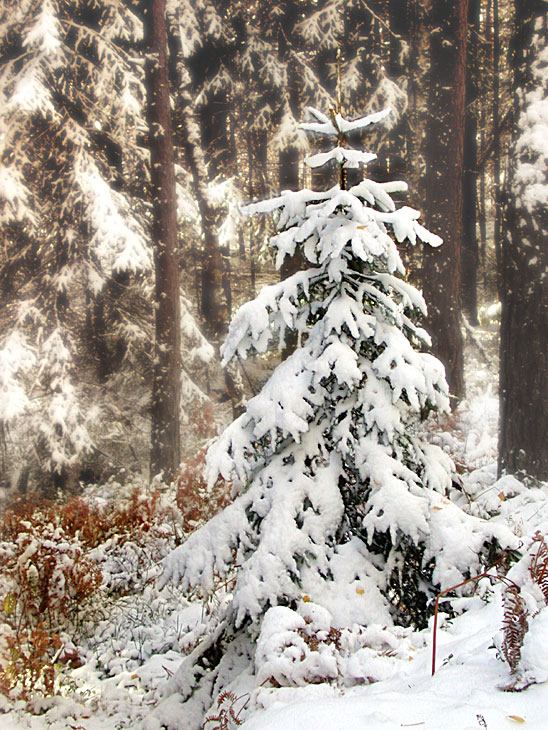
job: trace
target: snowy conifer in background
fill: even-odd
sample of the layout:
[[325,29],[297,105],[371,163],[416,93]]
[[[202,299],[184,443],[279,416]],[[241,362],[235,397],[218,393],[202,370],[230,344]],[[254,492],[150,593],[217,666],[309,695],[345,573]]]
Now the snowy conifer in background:
[[[143,296],[131,275],[148,269],[151,263],[142,204],[132,202],[122,179],[127,172],[146,172],[146,156],[135,144],[141,92],[140,70],[122,46],[141,36],[139,20],[122,4],[106,2],[83,8],[83,4],[25,0],[21,3],[7,2],[0,13],[0,54],[4,61],[0,74],[0,226],[5,244],[0,260],[1,323],[0,356],[13,362],[17,353],[22,359],[2,388],[8,404],[19,391],[18,407],[2,414],[2,427],[9,421],[11,437],[7,468],[21,462],[26,468],[37,459],[42,470],[53,472],[60,486],[66,483],[71,468],[89,454],[99,413],[97,392],[80,382],[93,380],[91,362],[106,361],[114,339],[122,350],[132,339],[121,292],[131,291],[134,303]],[[117,305],[120,315],[109,335],[106,325]],[[80,377],[84,352],[87,356],[87,377]],[[141,323],[134,319],[132,332],[141,332]],[[34,363],[28,367],[30,352]]]
[[[136,452],[148,449],[148,388],[151,359],[146,347],[152,339],[152,253],[147,196],[149,155],[142,138],[146,128],[143,106],[144,80],[139,48],[143,34],[141,21],[128,5],[118,0],[60,2],[56,0],[9,2],[0,8],[0,229],[3,245],[0,255],[0,363],[7,365],[0,377],[0,429],[9,430],[1,478],[16,480],[19,465],[26,471],[20,486],[24,486],[32,466],[31,484],[56,482],[61,489],[83,465],[97,479],[105,465],[94,446],[109,454],[118,466],[140,468]],[[194,399],[199,395],[191,380],[207,354],[188,305],[183,304],[182,336],[186,347],[183,383]],[[178,190],[181,217],[189,216],[183,184]]]
[[[459,582],[479,566],[481,550],[493,539],[493,528],[461,511],[446,498],[454,468],[448,455],[419,438],[414,427],[431,410],[448,410],[448,394],[442,366],[434,356],[423,351],[430,339],[416,321],[426,310],[421,294],[403,279],[404,271],[394,240],[440,245],[441,240],[418,224],[419,213],[408,207],[397,208],[389,194],[405,190],[405,183],[365,180],[345,190],[346,168],[367,164],[376,155],[345,147],[345,134],[383,120],[385,111],[354,121],[310,110],[315,120],[302,128],[328,137],[332,148],[306,160],[313,167],[336,160],[341,183],[324,192],[301,190],[247,207],[248,214],[276,212],[278,232],[271,241],[278,267],[299,248],[309,268],[262,290],[255,300],[242,306],[233,319],[223,351],[225,361],[283,346],[287,332],[297,332],[299,347],[279,365],[260,393],[248,402],[246,412],[229,426],[208,451],[207,475],[211,485],[220,477],[233,481],[234,502],[165,559],[165,576],[187,587],[199,586],[207,593],[214,591],[218,577],[233,576],[234,588],[217,636],[257,636],[263,615],[281,605],[296,610],[302,602],[319,604],[336,627],[371,624],[424,626],[436,591]],[[195,684],[192,662],[198,661],[199,650],[184,663],[174,685],[187,697]],[[225,671],[221,662],[216,686],[220,691]]]

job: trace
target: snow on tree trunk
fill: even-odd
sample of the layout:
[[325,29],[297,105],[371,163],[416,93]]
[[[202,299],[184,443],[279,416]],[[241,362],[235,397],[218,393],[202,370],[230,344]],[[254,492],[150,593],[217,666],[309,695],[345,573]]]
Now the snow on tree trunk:
[[[395,242],[420,240],[437,247],[442,240],[418,224],[419,212],[408,207],[396,208],[390,194],[407,189],[405,183],[364,180],[347,190],[337,185],[326,191],[284,191],[280,197],[248,206],[247,213],[276,213],[278,233],[271,240],[278,268],[299,250],[309,266],[283,281],[263,288],[255,300],[242,306],[233,319],[223,350],[224,362],[275,347],[283,349],[288,333],[297,332],[298,347],[274,372],[259,394],[249,401],[245,412],[227,428],[208,451],[206,474],[211,485],[220,477],[233,481],[233,502],[165,559],[165,580],[202,588],[208,595],[227,574],[235,581],[224,619],[225,647],[216,656],[233,650],[243,633],[256,638],[264,615],[282,605],[295,610],[311,602],[329,616],[333,626],[413,624],[424,627],[438,589],[454,584],[478,568],[483,547],[494,538],[491,526],[464,513],[446,498],[454,468],[447,454],[419,438],[417,424],[430,410],[448,411],[448,391],[442,364],[427,351],[430,339],[417,320],[427,312],[421,294],[403,279],[404,271]],[[385,111],[351,122],[332,112],[331,117],[310,109],[315,121],[302,125],[305,130],[333,138],[338,146],[307,159],[312,168],[334,159],[342,170],[372,161],[376,155],[346,148],[344,135],[384,119]],[[171,686],[187,698],[195,691],[198,676],[211,677],[211,657],[223,642],[215,638],[186,661]],[[225,676],[226,663],[218,672],[218,692]]]
[[509,234],[502,251],[503,277],[502,290],[501,349],[500,389],[501,395],[501,418],[499,452],[499,468],[509,472],[522,472],[542,480],[548,479],[548,450],[546,440],[548,428],[548,340],[546,326],[548,319],[548,239],[548,146],[548,44],[546,40],[546,3],[516,2],[518,39],[515,45],[518,54],[515,59],[516,126],[512,164],[509,177],[507,214]]

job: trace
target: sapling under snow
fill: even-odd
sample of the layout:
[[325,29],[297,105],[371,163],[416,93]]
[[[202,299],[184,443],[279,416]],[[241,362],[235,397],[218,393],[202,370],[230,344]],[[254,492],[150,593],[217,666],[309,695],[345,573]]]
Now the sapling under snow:
[[442,364],[429,352],[430,338],[419,322],[427,313],[421,293],[407,281],[397,245],[405,240],[437,246],[443,242],[418,222],[419,212],[409,207],[397,208],[391,195],[407,190],[404,182],[375,182],[367,178],[346,190],[346,169],[365,165],[376,156],[346,147],[346,133],[380,122],[388,112],[379,112],[351,122],[334,112],[329,116],[311,108],[312,121],[302,127],[333,142],[330,150],[307,159],[310,167],[334,161],[339,169],[339,183],[327,191],[299,190],[248,206],[247,214],[273,213],[277,218],[277,232],[270,242],[278,266],[299,251],[307,267],[281,282],[263,288],[255,300],[242,306],[234,317],[222,352],[225,363],[276,347],[282,349],[288,333],[297,333],[297,349],[278,366],[259,394],[248,401],[245,413],[232,423],[209,449],[206,472],[210,485],[220,477],[233,482],[233,502],[165,560],[165,578],[212,593],[220,577],[233,576],[234,586],[224,622],[233,629],[245,628],[256,637],[263,615],[273,606],[297,607],[304,601],[319,604],[331,614],[333,626],[372,625],[425,625],[430,602],[439,589],[458,583],[479,567],[480,554],[497,529],[463,512],[448,499],[454,468],[448,454],[421,439],[416,425],[431,411],[447,412],[449,397]]

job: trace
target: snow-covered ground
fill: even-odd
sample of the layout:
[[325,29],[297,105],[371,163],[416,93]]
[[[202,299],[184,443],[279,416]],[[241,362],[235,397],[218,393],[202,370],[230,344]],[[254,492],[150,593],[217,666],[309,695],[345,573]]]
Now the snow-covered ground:
[[243,724],[244,730],[299,730],[307,726],[319,730],[391,730],[396,728],[413,727],[431,730],[470,730],[480,728],[500,730],[522,724],[526,727],[543,730],[547,727],[545,705],[548,698],[547,686],[536,685],[520,693],[506,693],[497,688],[508,680],[508,670],[497,657],[493,644],[494,629],[502,623],[501,602],[493,601],[486,606],[482,604],[470,609],[465,616],[458,619],[438,634],[438,667],[435,676],[431,677],[431,645],[421,649],[393,678],[364,687],[358,687],[339,693],[322,686],[314,686],[290,691],[284,696],[284,690],[276,690],[267,711],[257,713]]
[[[524,559],[509,575],[522,584],[529,615],[521,665],[523,691],[509,692],[501,689],[512,681],[508,664],[501,659],[504,585],[482,578],[473,597],[456,599],[454,605],[464,612],[450,621],[441,613],[437,635],[437,672],[431,676],[433,625],[421,632],[403,631],[399,639],[374,660],[383,663],[380,681],[345,687],[343,682],[274,687],[267,682],[258,686],[249,676],[234,688],[237,698],[229,701],[244,730],[354,730],[388,730],[408,727],[429,730],[499,730],[520,726],[534,730],[547,730],[546,709],[548,701],[548,608],[542,608],[542,599],[528,583]],[[161,590],[147,578],[140,593],[126,595],[110,606],[80,652],[86,663],[76,669],[63,669],[59,696],[42,700],[30,715],[23,702],[13,705],[0,695],[0,729],[105,730],[140,727],[161,700],[166,685],[185,655],[198,643],[208,625],[204,617],[216,607],[185,596],[169,585]],[[477,515],[509,524],[527,547],[536,532],[548,534],[548,484],[529,490],[510,476],[496,481],[495,461],[498,408],[492,365],[479,363],[474,352],[469,377],[469,396],[450,423],[431,429],[430,437],[449,451],[463,468],[461,500]],[[204,730],[234,730],[236,723],[207,722]],[[173,706],[180,730],[186,730],[185,717]],[[151,565],[149,578],[158,570]]]

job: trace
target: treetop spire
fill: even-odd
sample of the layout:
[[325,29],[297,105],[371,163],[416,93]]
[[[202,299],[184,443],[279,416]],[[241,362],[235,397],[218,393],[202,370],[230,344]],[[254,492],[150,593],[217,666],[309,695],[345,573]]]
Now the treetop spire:
[[347,147],[347,133],[377,123],[390,114],[390,109],[383,110],[352,121],[346,119],[341,115],[340,110],[330,109],[331,118],[312,107],[308,107],[308,112],[318,121],[300,124],[300,128],[306,131],[336,137],[337,141],[337,146],[326,152],[317,153],[305,159],[305,163],[312,168],[320,167],[332,160],[336,160],[339,165],[339,184],[342,189],[347,189],[347,168],[358,168],[360,164],[367,164],[377,158],[376,154]]

